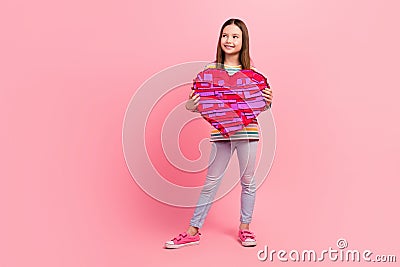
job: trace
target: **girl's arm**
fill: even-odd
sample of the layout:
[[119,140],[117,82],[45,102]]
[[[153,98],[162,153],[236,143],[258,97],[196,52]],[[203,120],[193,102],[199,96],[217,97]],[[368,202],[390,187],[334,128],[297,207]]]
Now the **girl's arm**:
[[193,112],[199,112],[197,108],[199,104],[200,97],[199,94],[195,94],[194,91],[195,90],[192,90],[189,96],[189,98],[186,103],[186,109]]
[[272,90],[269,88],[265,88],[267,89],[262,90],[262,94],[266,102],[266,106],[264,110],[266,110],[272,107],[272,97],[273,99]]
[[[272,106],[272,100],[273,96],[272,95],[272,90],[268,87],[270,87],[268,83],[267,84],[267,89],[266,87],[263,91],[262,89],[262,94],[266,102],[266,107],[265,105],[264,111],[270,109]],[[251,66],[251,69],[263,75],[264,77],[264,75],[253,66]]]

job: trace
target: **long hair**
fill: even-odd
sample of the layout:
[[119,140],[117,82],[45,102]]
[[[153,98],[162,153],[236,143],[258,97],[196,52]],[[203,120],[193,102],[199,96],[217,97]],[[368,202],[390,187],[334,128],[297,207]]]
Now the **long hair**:
[[250,69],[251,64],[251,60],[249,50],[249,37],[248,30],[245,24],[242,20],[235,18],[231,18],[226,21],[222,26],[220,32],[218,40],[216,57],[216,61],[215,61],[218,68],[224,68],[225,52],[222,50],[221,45],[221,41],[223,30],[226,26],[233,24],[237,26],[241,29],[242,35],[242,46],[239,57],[240,64],[242,65],[242,69]]

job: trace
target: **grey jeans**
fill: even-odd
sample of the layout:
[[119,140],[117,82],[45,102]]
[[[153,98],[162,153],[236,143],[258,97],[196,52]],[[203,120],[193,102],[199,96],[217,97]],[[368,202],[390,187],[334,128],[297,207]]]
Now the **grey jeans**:
[[209,165],[205,183],[203,187],[194,213],[190,221],[190,225],[196,227],[201,228],[204,222],[213,201],[222,178],[224,174],[234,150],[236,149],[239,163],[241,183],[242,188],[241,195],[241,199],[240,222],[246,224],[251,222],[254,207],[256,191],[256,186],[254,176],[258,141],[240,140],[236,140],[234,141],[219,141],[213,142]]

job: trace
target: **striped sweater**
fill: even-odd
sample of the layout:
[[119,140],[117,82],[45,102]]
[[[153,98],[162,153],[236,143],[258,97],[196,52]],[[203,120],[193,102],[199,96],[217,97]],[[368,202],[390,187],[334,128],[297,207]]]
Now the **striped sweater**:
[[[218,141],[223,141],[246,140],[259,140],[259,129],[257,119],[255,118],[254,120],[241,130],[238,131],[229,137],[224,137],[217,129],[213,128],[211,132],[210,140],[211,142]],[[225,70],[227,71],[229,75],[232,75],[238,71],[241,70],[241,65],[236,66],[224,65]],[[212,68],[217,68],[216,63],[211,63],[207,65],[206,65],[205,69]],[[257,71],[254,67],[251,67],[252,70]]]

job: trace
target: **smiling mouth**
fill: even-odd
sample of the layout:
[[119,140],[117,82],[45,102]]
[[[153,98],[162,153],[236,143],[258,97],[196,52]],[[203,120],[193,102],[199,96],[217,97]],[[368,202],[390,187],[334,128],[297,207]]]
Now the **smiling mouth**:
[[233,46],[227,45],[223,45],[226,47],[224,48],[232,49],[235,47]]

